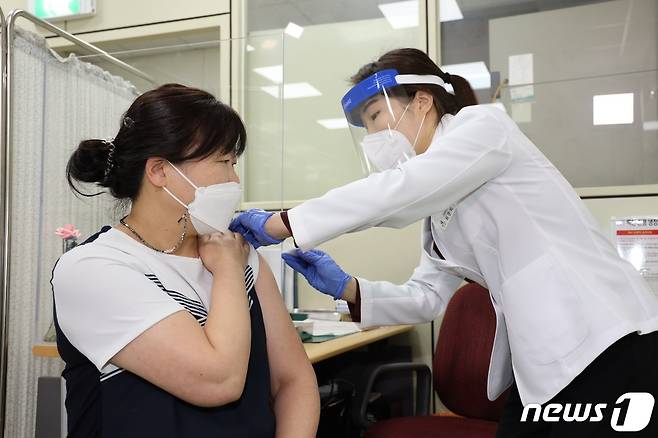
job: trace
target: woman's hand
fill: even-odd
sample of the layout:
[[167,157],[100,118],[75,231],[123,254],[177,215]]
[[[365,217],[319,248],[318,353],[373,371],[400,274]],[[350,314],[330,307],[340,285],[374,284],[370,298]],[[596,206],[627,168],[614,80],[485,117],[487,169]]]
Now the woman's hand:
[[217,274],[222,269],[239,267],[242,271],[245,268],[250,250],[249,244],[245,240],[241,234],[232,232],[219,232],[208,235],[199,236],[198,241],[198,246],[199,254],[204,265],[213,275]]

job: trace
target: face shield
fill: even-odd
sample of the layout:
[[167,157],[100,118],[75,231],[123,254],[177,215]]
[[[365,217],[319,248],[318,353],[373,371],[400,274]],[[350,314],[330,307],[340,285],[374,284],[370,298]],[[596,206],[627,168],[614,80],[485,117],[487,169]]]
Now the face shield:
[[[397,70],[389,69],[380,71],[358,83],[347,92],[341,101],[356,150],[364,170],[367,174],[392,168],[416,155],[411,142],[397,128],[401,121],[406,115],[413,96],[408,96],[401,84],[430,84],[443,86],[445,82],[437,76],[429,75],[398,74]],[[414,144],[420,132],[419,128]]]

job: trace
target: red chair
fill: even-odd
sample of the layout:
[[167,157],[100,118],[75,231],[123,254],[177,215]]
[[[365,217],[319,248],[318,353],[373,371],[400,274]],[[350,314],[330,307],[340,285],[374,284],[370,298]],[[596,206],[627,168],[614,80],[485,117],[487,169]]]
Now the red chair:
[[[413,437],[432,438],[446,437],[461,438],[495,438],[497,424],[502,412],[509,390],[505,391],[495,402],[489,401],[486,396],[488,368],[495,334],[495,314],[491,304],[488,291],[475,283],[471,283],[459,289],[448,304],[440,329],[433,364],[433,377],[434,389],[440,399],[453,415],[419,415],[414,416],[394,418],[376,422],[366,430],[365,438],[409,438]],[[428,401],[429,397],[417,396],[417,406],[420,400],[421,411],[427,412],[423,398]],[[422,378],[417,383],[417,391],[423,392]],[[368,386],[372,387],[377,376],[373,375]],[[393,368],[398,370],[405,364],[394,364]],[[364,422],[366,408],[364,404],[362,410]],[[367,390],[365,400],[369,399]],[[428,389],[425,395],[432,391]]]

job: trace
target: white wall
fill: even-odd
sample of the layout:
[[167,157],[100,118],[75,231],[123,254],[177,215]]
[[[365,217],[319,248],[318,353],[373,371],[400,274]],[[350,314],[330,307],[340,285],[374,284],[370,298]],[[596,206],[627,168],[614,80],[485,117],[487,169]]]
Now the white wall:
[[[71,33],[76,33],[93,31],[151,23],[217,14],[227,14],[230,10],[230,0],[197,0],[191,1],[161,0],[96,0],[97,13],[92,17],[60,22],[55,24]],[[28,10],[29,0],[4,0],[0,4],[4,13],[8,14],[11,10],[20,9]]]

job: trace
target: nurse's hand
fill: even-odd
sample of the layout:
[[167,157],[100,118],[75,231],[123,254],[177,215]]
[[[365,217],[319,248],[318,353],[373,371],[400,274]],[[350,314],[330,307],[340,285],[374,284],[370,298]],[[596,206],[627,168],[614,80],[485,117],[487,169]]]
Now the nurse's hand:
[[343,271],[335,261],[327,254],[319,250],[304,251],[297,249],[295,253],[285,253],[281,256],[287,264],[296,271],[302,274],[312,286],[321,292],[330,295],[336,299],[340,299],[352,277]]
[[271,245],[280,243],[283,239],[276,238],[268,234],[265,229],[265,224],[274,213],[258,209],[250,209],[233,219],[229,226],[229,230],[235,232],[242,234],[247,241],[255,248],[262,246]]

